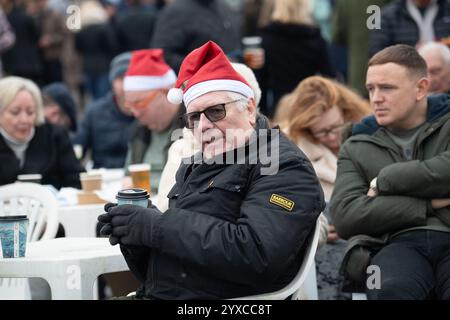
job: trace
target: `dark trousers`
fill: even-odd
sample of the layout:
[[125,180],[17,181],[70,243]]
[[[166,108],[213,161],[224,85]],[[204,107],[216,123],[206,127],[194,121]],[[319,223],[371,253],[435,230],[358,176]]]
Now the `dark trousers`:
[[369,300],[383,299],[386,300],[414,300],[435,299],[450,300],[450,233],[428,230],[414,230],[395,237],[372,258],[371,265],[375,265],[379,267],[381,278],[380,285],[380,289],[367,290],[367,296]]

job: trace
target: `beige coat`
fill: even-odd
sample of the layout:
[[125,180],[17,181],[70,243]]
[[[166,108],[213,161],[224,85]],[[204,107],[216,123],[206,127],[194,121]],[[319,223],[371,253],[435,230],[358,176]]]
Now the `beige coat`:
[[324,192],[326,202],[330,200],[331,196],[334,186],[336,177],[337,167],[337,158],[328,148],[321,144],[317,144],[312,142],[305,138],[298,140],[297,145],[306,155],[312,163],[317,175],[319,179]]

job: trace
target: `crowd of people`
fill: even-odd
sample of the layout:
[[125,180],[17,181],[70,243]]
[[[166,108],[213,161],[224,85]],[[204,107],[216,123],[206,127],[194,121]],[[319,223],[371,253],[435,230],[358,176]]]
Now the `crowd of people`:
[[[0,185],[14,183],[20,174],[41,173],[43,183],[59,189],[67,187],[81,188],[79,174],[93,168],[123,168],[127,176],[130,164],[151,164],[151,191],[159,196],[156,206],[149,201],[148,208],[108,203],[99,218],[102,235],[120,248],[132,273],[140,285],[132,299],[218,299],[240,297],[278,290],[290,282],[299,269],[316,223],[320,226],[319,248],[316,255],[317,281],[320,299],[351,299],[351,292],[366,292],[369,299],[449,299],[450,193],[450,0],[238,0],[97,0],[59,1],[39,0],[0,0]],[[366,287],[367,266],[377,265],[382,273],[379,287]],[[80,8],[80,28],[69,27],[66,10],[71,4]],[[258,45],[257,60],[248,61],[246,43],[250,36]],[[370,5],[382,10],[373,18],[367,10]],[[133,187],[130,178],[123,179],[123,188]],[[369,18],[378,20],[373,28],[367,22]],[[75,154],[75,146],[80,146],[82,154]]]

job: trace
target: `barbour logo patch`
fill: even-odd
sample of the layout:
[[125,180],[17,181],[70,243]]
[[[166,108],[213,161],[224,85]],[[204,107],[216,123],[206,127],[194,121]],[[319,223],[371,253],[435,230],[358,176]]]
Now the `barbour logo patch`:
[[276,194],[272,194],[272,195],[270,199],[270,203],[277,205],[287,210],[288,211],[292,211],[293,208],[295,204],[294,202],[286,198]]

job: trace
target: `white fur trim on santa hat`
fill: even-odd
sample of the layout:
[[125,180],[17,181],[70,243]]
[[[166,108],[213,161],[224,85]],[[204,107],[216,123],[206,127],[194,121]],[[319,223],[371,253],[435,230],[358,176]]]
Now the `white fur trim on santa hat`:
[[173,70],[170,70],[161,76],[125,76],[124,82],[123,86],[125,91],[130,91],[151,90],[165,88],[172,86],[176,81],[176,76]]
[[241,81],[235,80],[210,80],[201,82],[196,84],[191,87],[184,93],[183,100],[186,107],[188,106],[191,101],[195,99],[204,94],[215,91],[230,91],[242,94],[243,95],[248,98],[253,98],[254,96],[253,90],[247,85]]

